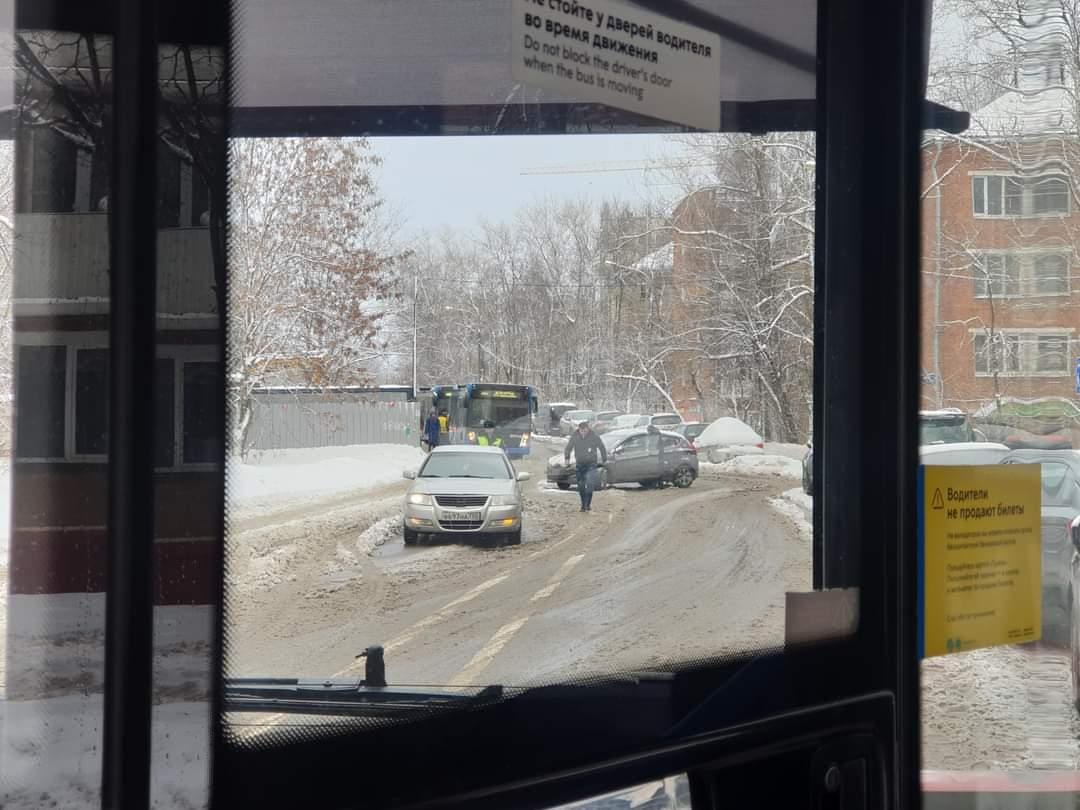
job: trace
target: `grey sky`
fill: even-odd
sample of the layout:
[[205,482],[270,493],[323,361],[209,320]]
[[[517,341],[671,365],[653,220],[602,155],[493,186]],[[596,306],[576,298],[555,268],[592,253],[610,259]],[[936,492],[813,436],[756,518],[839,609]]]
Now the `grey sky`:
[[[536,200],[587,197],[597,201],[613,198],[635,203],[648,197],[669,196],[672,190],[662,170],[609,171],[623,161],[641,164],[678,155],[679,147],[663,135],[562,135],[544,136],[378,138],[371,141],[373,149],[383,160],[378,179],[380,193],[401,219],[405,236],[446,226],[456,229],[475,225],[481,217],[496,220],[509,218],[515,211]],[[579,173],[523,175],[522,170],[563,165]],[[589,171],[597,167],[607,171]]]

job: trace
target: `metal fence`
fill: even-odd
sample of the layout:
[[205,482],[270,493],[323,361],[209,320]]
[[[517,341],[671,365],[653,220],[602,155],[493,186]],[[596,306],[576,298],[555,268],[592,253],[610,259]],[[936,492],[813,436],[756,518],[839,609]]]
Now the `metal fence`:
[[346,393],[259,393],[254,396],[251,421],[247,435],[248,451],[387,443],[394,444],[418,444],[420,421],[418,404],[401,398],[376,397]]

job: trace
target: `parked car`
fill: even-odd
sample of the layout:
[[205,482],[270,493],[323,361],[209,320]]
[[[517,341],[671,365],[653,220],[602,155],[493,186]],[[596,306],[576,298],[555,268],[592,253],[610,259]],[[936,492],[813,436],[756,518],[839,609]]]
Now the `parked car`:
[[1010,452],[1010,448],[1003,444],[992,442],[959,442],[943,444],[925,445],[920,447],[920,464],[931,466],[968,465],[991,465],[1001,463]]
[[[653,487],[670,483],[679,488],[689,487],[697,477],[699,468],[696,450],[686,438],[675,432],[636,428],[606,432],[601,438],[607,452],[607,462],[600,470],[601,488],[617,484],[637,482],[644,487]],[[559,454],[548,459],[546,478],[563,490],[577,486],[575,461],[572,454],[569,465],[565,463],[563,455]]]
[[567,411],[563,413],[560,423],[560,429],[561,435],[568,437],[574,432],[582,421],[592,422],[595,416],[595,412],[591,410],[579,410]]
[[1080,513],[1080,452],[1072,450],[1016,450],[1003,457],[1002,464],[1041,464],[1042,630],[1042,640],[1054,643],[1068,643],[1076,632],[1072,627],[1080,617],[1075,600],[1080,584],[1074,577],[1074,549],[1071,539],[1071,525]]
[[764,452],[764,439],[747,424],[734,417],[721,417],[708,425],[695,441],[695,446],[701,451],[706,453],[709,461],[715,463],[721,462],[738,455],[759,454]]
[[647,425],[648,416],[639,414],[624,414],[614,419],[609,430],[622,430]]
[[697,439],[709,424],[702,422],[689,422],[676,427],[674,430],[682,435],[686,438],[694,445]]
[[474,445],[447,445],[437,447],[428,455],[418,471],[404,471],[404,478],[414,481],[404,498],[403,519],[403,538],[405,545],[415,545],[421,536],[473,537],[515,545],[521,542],[523,507],[519,483],[531,477],[527,472],[515,472],[502,448]]
[[600,411],[595,413],[593,422],[591,426],[593,431],[599,435],[609,430],[613,429],[613,424],[616,418],[623,415],[621,411]]
[[637,414],[637,418],[625,427],[630,428],[646,428],[651,427],[663,430],[673,430],[682,424],[684,419],[677,414],[666,413],[668,411],[662,411],[658,414]]
[[642,426],[651,426],[659,428],[663,430],[673,430],[684,422],[679,414],[670,412],[659,412],[645,418],[647,419]]
[[[1003,444],[991,442],[957,442],[959,443],[926,445],[920,446],[920,463],[927,465],[961,465],[998,464],[1009,454],[1010,448]],[[806,494],[813,495],[813,445],[812,440],[807,445],[807,450],[802,461],[802,488]]]
[[548,404],[548,414],[549,422],[547,431],[549,435],[560,435],[561,431],[561,419],[565,412],[576,409],[577,407],[576,403],[568,402],[556,402]]
[[984,423],[977,429],[987,436],[989,440],[999,442],[1006,445],[1012,449],[1035,449],[1042,450],[1073,449],[1073,444],[1071,432],[1067,430],[1061,430],[1044,434],[1038,434],[1013,426]]
[[985,436],[975,430],[966,414],[957,408],[947,408],[938,410],[925,410],[920,412],[920,446],[964,442],[972,442],[984,440]]

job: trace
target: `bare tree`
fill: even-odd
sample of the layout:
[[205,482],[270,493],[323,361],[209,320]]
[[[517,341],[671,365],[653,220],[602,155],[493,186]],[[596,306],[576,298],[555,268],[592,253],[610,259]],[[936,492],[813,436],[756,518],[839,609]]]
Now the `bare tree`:
[[230,392],[235,446],[242,449],[251,414],[251,394],[254,387],[274,381],[297,385],[358,385],[370,380],[370,366],[384,351],[377,333],[393,280],[391,274],[402,255],[394,253],[371,172],[378,162],[365,140],[243,139],[231,143],[230,296]]
[[814,152],[812,136],[791,133],[762,136],[729,135],[697,136],[688,141],[690,148],[715,167],[708,175],[685,178],[686,196],[673,215],[673,237],[684,258],[676,305],[683,331],[668,338],[683,343],[683,358],[690,358],[687,383],[697,391],[709,414],[731,410],[754,423],[765,436],[784,441],[802,440],[809,426],[812,387],[813,317],[813,204]]

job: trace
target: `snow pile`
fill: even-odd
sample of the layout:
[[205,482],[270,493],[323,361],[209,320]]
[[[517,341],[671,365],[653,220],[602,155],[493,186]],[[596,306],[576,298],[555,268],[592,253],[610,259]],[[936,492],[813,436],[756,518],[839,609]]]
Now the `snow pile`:
[[[54,697],[75,692],[101,692],[104,674],[105,593],[66,593],[43,595],[17,595],[10,597],[5,621],[0,629],[11,652],[1,686],[8,698],[20,700]],[[204,699],[208,692],[213,609],[209,606],[157,606],[154,610],[154,694],[157,701]]]
[[695,445],[700,448],[728,446],[745,446],[754,447],[762,444],[763,440],[759,434],[742,421],[732,417],[722,417],[709,424],[707,428],[695,440]]
[[797,528],[801,539],[809,543],[812,539],[813,534],[812,519],[812,511],[813,507],[812,498],[804,493],[801,488],[794,488],[783,492],[779,497],[769,499],[770,506],[791,520]]
[[567,437],[555,436],[539,433],[534,433],[529,440],[534,443],[549,444],[559,446],[564,446],[567,442]]
[[797,460],[801,462],[809,449],[805,444],[789,443],[765,442],[764,453],[783,456]]
[[374,444],[335,447],[270,451],[244,461],[234,460],[228,466],[227,492],[230,508],[243,512],[252,512],[278,508],[291,501],[309,501],[315,498],[356,490],[379,487],[400,481],[404,470],[418,468],[426,456],[420,448],[407,445]]
[[1018,646],[1004,646],[925,659],[921,664],[922,698],[923,768],[938,771],[1074,771],[1080,761],[1080,723],[1071,702],[1071,674],[1068,652],[1034,644]]
[[785,490],[781,495],[781,498],[801,508],[807,516],[811,516],[813,509],[813,497],[805,493],[801,487]]
[[[49,699],[0,703],[0,762],[4,762],[0,786],[0,806],[8,810],[28,810],[46,807],[75,808],[96,808],[100,806],[102,719],[102,697],[76,695]],[[208,804],[210,704],[203,702],[161,704],[153,707],[151,805],[156,808],[198,808]]]
[[802,472],[801,462],[783,456],[766,454],[737,456],[721,463],[701,462],[700,466],[703,473],[714,473],[744,476],[767,476],[796,479],[801,478]]

